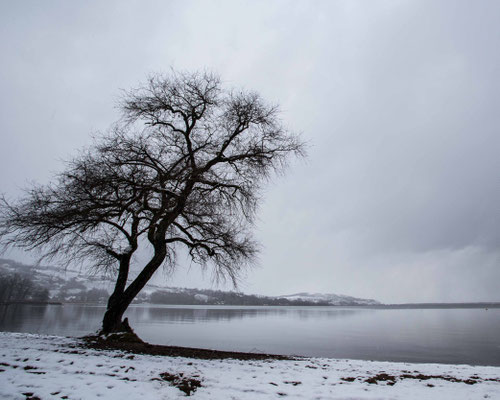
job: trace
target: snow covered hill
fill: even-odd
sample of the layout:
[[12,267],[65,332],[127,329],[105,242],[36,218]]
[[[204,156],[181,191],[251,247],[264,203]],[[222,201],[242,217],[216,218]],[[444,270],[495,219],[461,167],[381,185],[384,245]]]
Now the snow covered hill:
[[[114,285],[114,277],[110,274],[101,273],[91,274],[88,270],[71,267],[66,268],[58,266],[40,265],[26,265],[13,260],[5,259],[0,259],[0,274],[18,274],[24,276],[29,276],[32,281],[39,286],[49,289],[51,301],[72,302],[105,302],[113,289]],[[140,295],[144,296],[148,295],[157,290],[165,288],[153,285],[148,285]]]
[[287,299],[293,301],[301,300],[302,301],[308,301],[318,303],[326,303],[332,305],[376,305],[381,303],[375,300],[371,299],[364,299],[343,295],[332,294],[310,293],[299,293],[295,294],[281,296],[277,297]]
[[[238,292],[214,290],[180,288],[148,284],[134,301],[141,303],[172,304],[186,304],[248,305],[299,306],[324,305],[341,305],[348,306],[381,304],[377,301],[333,294],[320,294],[300,293],[283,296],[272,296],[250,295]],[[0,259],[0,274],[19,274],[27,276],[38,286],[49,289],[50,301],[71,302],[94,302],[105,303],[114,286],[114,276],[110,274],[90,274],[86,269],[64,268],[55,266],[26,265],[15,261],[6,259]]]

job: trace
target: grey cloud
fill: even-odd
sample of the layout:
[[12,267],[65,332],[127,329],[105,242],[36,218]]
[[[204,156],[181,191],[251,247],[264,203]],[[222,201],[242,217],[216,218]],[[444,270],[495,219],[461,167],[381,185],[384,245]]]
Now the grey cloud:
[[[500,280],[500,146],[498,105],[500,101],[499,4],[494,2],[420,1],[395,2],[319,1],[135,2],[35,3],[31,2],[1,4],[2,64],[0,68],[1,190],[14,197],[27,180],[48,181],[51,172],[61,167],[60,161],[88,142],[90,132],[104,129],[117,117],[114,105],[122,88],[133,87],[150,72],[174,67],[187,69],[210,68],[220,72],[227,84],[252,88],[282,106],[284,119],[310,142],[310,159],[294,164],[289,174],[274,180],[267,189],[256,233],[265,246],[259,268],[249,272],[242,288],[248,291],[270,294],[307,290],[338,292],[390,301],[421,301],[500,300],[492,282]],[[192,268],[188,275],[181,271],[171,278],[171,283],[191,286],[206,285],[207,279]]]

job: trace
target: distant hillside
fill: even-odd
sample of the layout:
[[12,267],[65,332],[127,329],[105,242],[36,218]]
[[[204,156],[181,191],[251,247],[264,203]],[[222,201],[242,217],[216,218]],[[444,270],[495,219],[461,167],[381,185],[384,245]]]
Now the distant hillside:
[[[348,296],[329,294],[317,294],[301,293],[283,296],[268,296],[248,295],[239,292],[169,287],[148,284],[134,302],[141,303],[185,305],[256,305],[289,306],[370,305],[381,304],[374,300],[361,299]],[[0,276],[14,275],[29,276],[36,286],[48,290],[50,301],[92,303],[105,303],[113,288],[114,281],[112,277],[104,275],[90,275],[84,271],[53,266],[43,266],[25,265],[12,260],[0,259]]]
[[234,305],[257,306],[261,305],[278,306],[302,306],[329,305],[326,303],[317,303],[304,300],[291,300],[283,298],[252,295],[248,295],[240,292],[197,289],[173,288],[168,288],[153,292],[150,296],[149,302],[155,304],[201,305],[203,304],[212,305]]
[[290,295],[280,296],[280,298],[287,299],[293,301],[305,301],[312,302],[317,304],[319,303],[331,305],[345,306],[352,305],[378,305],[382,303],[372,299],[364,299],[343,295],[330,294],[312,293],[299,293]]

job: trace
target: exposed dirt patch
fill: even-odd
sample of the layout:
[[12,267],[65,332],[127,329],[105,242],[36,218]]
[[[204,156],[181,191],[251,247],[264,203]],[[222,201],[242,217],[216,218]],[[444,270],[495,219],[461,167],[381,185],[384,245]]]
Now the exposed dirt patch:
[[[377,384],[380,382],[386,382],[386,384],[392,386],[397,382],[406,379],[412,379],[422,381],[433,379],[443,380],[458,383],[463,383],[470,385],[485,381],[489,381],[500,382],[500,378],[491,378],[483,379],[476,375],[471,376],[470,378],[464,379],[446,375],[427,375],[419,373],[414,374],[410,373],[405,373],[398,376],[390,375],[386,373],[381,373],[374,376],[364,379],[364,382],[371,384]],[[352,382],[363,379],[363,377],[342,377],[341,380],[345,382]],[[431,384],[427,384],[428,387],[435,387]]]
[[297,386],[303,383],[299,381],[285,381],[282,383],[286,384],[290,384],[294,386]]
[[296,359],[296,357],[289,357],[278,355],[254,353],[223,351],[195,348],[159,345],[155,345],[147,343],[141,340],[134,334],[128,334],[121,335],[117,334],[106,337],[98,336],[87,336],[83,338],[85,347],[96,349],[117,350],[125,351],[130,353],[177,357],[182,357],[202,359],[228,359],[251,360],[266,360],[270,359],[279,360],[289,360]]
[[373,384],[378,384],[378,382],[387,382],[387,385],[394,385],[396,382],[396,377],[385,373],[381,373],[376,375],[365,380],[366,383]]
[[160,374],[161,379],[168,382],[173,386],[176,387],[183,392],[188,396],[195,392],[198,388],[202,386],[201,380],[190,377],[184,376],[182,373],[178,374],[172,374],[165,372]]
[[39,397],[34,395],[34,393],[30,392],[25,392],[21,394],[26,397],[26,400],[42,400]]
[[432,375],[418,374],[414,375],[410,374],[402,374],[399,379],[416,379],[422,381],[432,379],[438,379],[447,381],[452,382],[459,382],[471,385],[475,384],[481,381],[481,379],[473,379],[472,377],[467,379],[462,379],[450,376],[444,375]]

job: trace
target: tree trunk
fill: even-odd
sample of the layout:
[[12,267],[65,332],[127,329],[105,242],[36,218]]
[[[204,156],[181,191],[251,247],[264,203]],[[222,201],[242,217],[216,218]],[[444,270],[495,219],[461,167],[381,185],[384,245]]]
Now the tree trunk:
[[122,332],[131,333],[132,330],[128,323],[128,319],[122,320],[123,315],[131,302],[133,298],[126,302],[124,298],[120,303],[115,304],[110,307],[109,304],[103,318],[103,323],[102,327],[101,334],[105,334]]
[[127,320],[126,322],[122,320],[123,315],[133,298],[127,302],[124,293],[128,276],[130,264],[131,254],[126,254],[120,259],[119,270],[116,283],[115,288],[108,301],[107,309],[103,318],[103,323],[101,333],[107,334],[114,332],[132,332]]
[[[122,260],[120,263],[120,271],[114,291],[109,300],[106,312],[103,319],[102,334],[107,334],[117,332],[133,332],[128,323],[128,319],[122,320],[123,315],[133,300],[143,288],[165,259],[166,253],[166,243],[161,243],[155,247],[155,254],[145,267],[132,283],[124,291],[126,281],[120,280],[121,276],[123,279],[122,268]],[[130,258],[123,260],[124,267],[127,266],[127,275]]]

